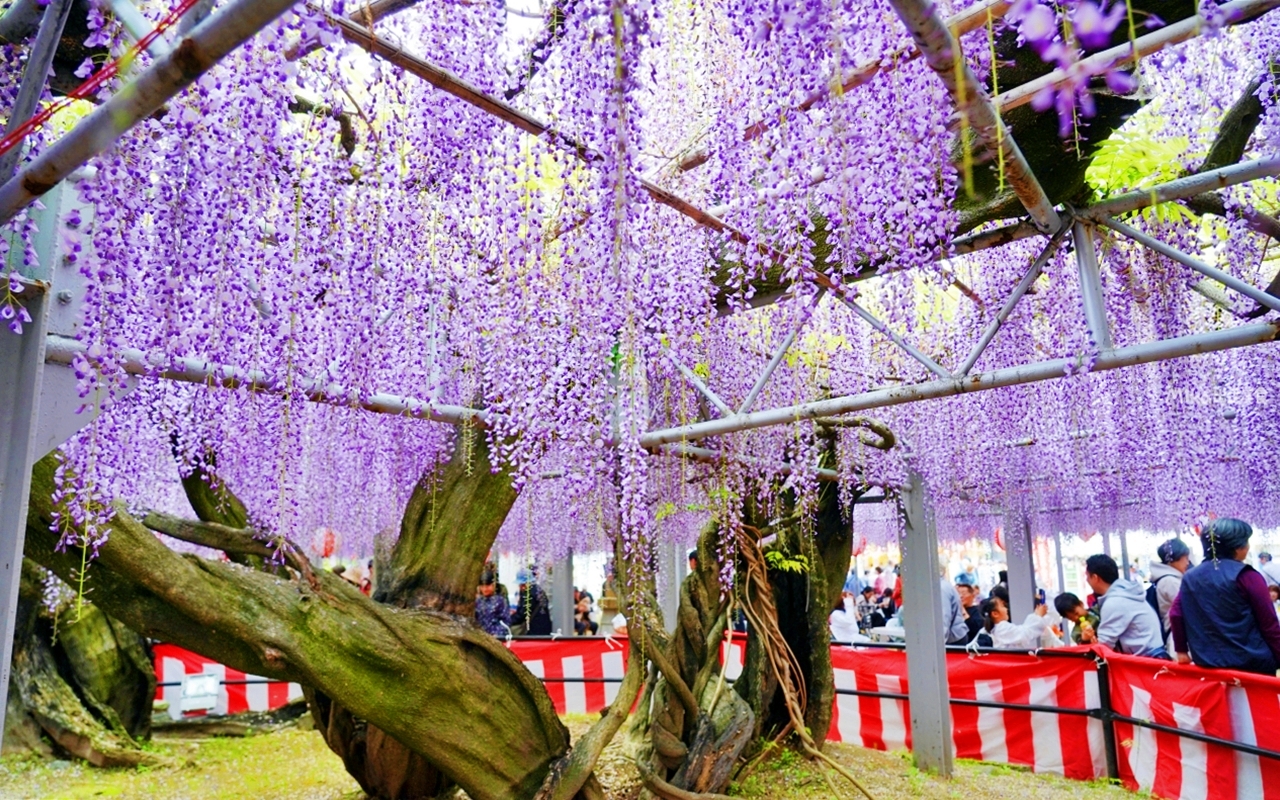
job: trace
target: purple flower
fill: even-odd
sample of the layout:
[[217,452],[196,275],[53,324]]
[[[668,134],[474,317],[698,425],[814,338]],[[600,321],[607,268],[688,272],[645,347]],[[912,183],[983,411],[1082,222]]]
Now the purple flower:
[[1109,89],[1117,94],[1126,95],[1131,93],[1137,89],[1137,80],[1132,74],[1118,69],[1108,70],[1105,74],[1105,80]]
[[1086,49],[1097,49],[1106,45],[1117,26],[1125,15],[1125,6],[1119,2],[1105,12],[1101,7],[1088,0],[1083,0],[1075,8],[1072,14],[1074,31],[1080,42]]

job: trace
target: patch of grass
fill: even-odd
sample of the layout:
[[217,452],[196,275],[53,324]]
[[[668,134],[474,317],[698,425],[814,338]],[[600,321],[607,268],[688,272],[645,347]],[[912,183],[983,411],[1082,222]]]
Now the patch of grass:
[[[948,781],[917,769],[908,753],[886,753],[843,744],[828,743],[825,752],[857,777],[878,800],[955,800],[992,800],[1010,798],[1021,800],[1131,800],[1135,796],[1121,788],[1098,782],[1072,781],[1052,775],[1038,775],[1018,766],[961,760],[957,762],[954,777]],[[730,794],[746,797],[786,800],[807,800],[833,797],[831,786],[821,774],[825,767],[791,750],[783,750],[768,756],[755,771],[731,788]],[[837,791],[836,800],[863,800],[863,796],[844,778],[833,772],[830,777]]]
[[7,800],[81,800],[89,798],[200,800],[237,800],[250,797],[260,800],[356,800],[364,795],[317,733],[291,730],[243,738],[214,738],[198,740],[157,739],[155,749],[175,759],[179,767],[98,769],[80,763],[26,759],[19,757],[0,758],[0,798]]

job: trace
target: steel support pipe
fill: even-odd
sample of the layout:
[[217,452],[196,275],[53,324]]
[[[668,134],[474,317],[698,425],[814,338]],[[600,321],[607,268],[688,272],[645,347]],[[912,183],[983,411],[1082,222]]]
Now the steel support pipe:
[[1106,313],[1105,298],[1102,289],[1099,262],[1093,238],[1093,226],[1076,220],[1073,227],[1073,236],[1077,260],[1079,282],[1086,325],[1094,345],[1101,350],[1109,350],[1113,345]]
[[157,110],[233,50],[253,36],[294,5],[295,0],[234,0],[198,26],[169,53],[97,108],[0,188],[0,224],[7,222],[38,197],[46,193],[85,162],[109,148],[124,133]]
[[[746,414],[754,404],[799,334],[808,318],[803,316],[795,324],[776,350],[770,361],[755,383],[739,409],[737,414]],[[810,305],[810,309],[818,305],[826,289],[821,287],[817,292]]]
[[1280,299],[1268,294],[1262,290],[1156,239],[1112,218],[1106,217],[1101,220],[1102,224],[1131,239],[1169,258],[1179,262],[1207,277],[1217,281],[1272,310],[1280,311]]
[[[365,396],[349,388],[305,379],[296,383],[309,401],[341,407],[359,408],[376,413],[387,414],[454,424],[467,424],[483,428],[487,417],[486,411],[466,407],[444,404],[435,404],[415,398],[382,393]],[[250,391],[273,394],[284,394],[283,383],[257,370],[246,370],[189,358],[173,361],[163,356],[149,357],[140,350],[128,350],[123,353],[124,369],[129,374],[232,389],[245,388]],[[66,337],[51,335],[46,338],[45,363],[69,365],[88,350],[83,343]]]
[[887,325],[856,302],[845,297],[841,294],[836,296],[858,316],[878,332],[890,339],[895,345],[934,374],[942,378],[947,378],[951,377],[950,373],[930,357],[908,342],[901,336],[891,329]]
[[664,349],[664,353],[674,366],[689,383],[725,416],[732,416],[735,412],[699,378],[696,374],[683,365],[670,350]]
[[[1006,111],[1029,103],[1035,95],[1046,88],[1057,87],[1077,79],[1079,74],[1097,74],[1127,60],[1135,60],[1157,52],[1167,46],[1198,37],[1204,30],[1205,20],[1198,14],[1166,26],[1138,38],[1132,43],[1127,43],[1099,52],[1080,60],[1068,70],[1058,69],[997,96],[994,101],[999,110]],[[1280,0],[1237,0],[1218,7],[1215,12],[1223,17],[1228,25],[1247,22],[1280,6]]]
[[1006,177],[1012,190],[1027,210],[1037,226],[1046,233],[1056,233],[1062,226],[1060,218],[1009,131],[1003,129],[996,108],[964,58],[958,41],[938,15],[936,6],[928,0],[891,0],[892,5],[930,66],[945,84],[960,113],[983,143],[1002,152]]
[[[654,454],[670,455],[708,464],[735,463],[758,467],[779,475],[788,476],[795,472],[794,465],[782,463],[776,463],[753,457],[728,454],[714,450],[681,443],[661,445],[653,450]],[[841,478],[836,470],[817,467],[810,470],[819,480],[827,482],[838,482]]]
[[1044,266],[1056,250],[1065,234],[1065,230],[1055,235],[1045,246],[986,329],[964,363],[954,377],[964,377],[969,373],[1021,299],[1027,292],[1041,274]]
[[943,614],[942,578],[939,573],[939,549],[935,517],[927,485],[915,469],[911,468],[900,496],[900,511],[903,524],[901,543],[903,604],[911,614],[904,622],[914,761],[919,769],[944,777],[951,777],[954,759],[946,657],[947,621]]
[[1104,218],[1131,212],[1174,200],[1183,199],[1254,180],[1280,175],[1280,158],[1267,158],[1241,163],[1193,175],[1145,189],[1118,195],[1077,211],[1077,218],[1101,223]]
[[[123,27],[130,38],[135,42],[140,41],[151,32],[154,26],[137,8],[132,0],[111,0],[110,7],[113,14]],[[162,58],[172,50],[163,36],[155,38],[147,47],[147,52],[154,58]]]
[[[1076,372],[1084,367],[1087,358],[1076,356],[995,370],[970,377],[939,380],[913,385],[878,389],[869,392],[756,412],[731,418],[707,421],[652,431],[639,437],[641,446],[651,449],[666,443],[699,440],[707,437],[829,416],[835,416],[929,399],[948,397],[996,388],[1040,382],[1062,377],[1068,369]],[[1096,372],[1275,341],[1280,337],[1280,323],[1262,323],[1140,344],[1104,352],[1097,356],[1091,371]]]
[[38,30],[39,24],[47,7],[38,0],[14,0],[0,16],[0,44],[21,44]]
[[[30,51],[16,100],[9,113],[5,131],[6,137],[28,122],[36,110],[46,85],[51,66],[74,0],[50,0],[48,11],[41,19],[36,39]],[[0,155],[0,181],[7,181],[12,177],[14,166],[18,163],[23,151],[22,146],[16,146],[11,150]]]

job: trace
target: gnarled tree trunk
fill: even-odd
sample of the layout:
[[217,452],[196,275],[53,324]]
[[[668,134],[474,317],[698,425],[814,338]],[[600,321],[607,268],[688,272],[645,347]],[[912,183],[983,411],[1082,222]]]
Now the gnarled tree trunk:
[[68,610],[58,619],[44,607],[44,573],[33,561],[23,559],[4,740],[5,752],[23,751],[80,758],[96,766],[126,766],[160,763],[166,760],[142,749],[138,744],[149,737],[151,712],[156,683],[144,640],[88,602],[77,612]]
[[[554,762],[568,751],[568,736],[542,684],[499,642],[465,618],[435,610],[399,609],[375,602],[335,575],[281,569],[279,574],[173,552],[119,506],[107,541],[85,575],[85,586],[102,609],[146,636],[169,641],[246,672],[302,684],[409,748],[476,800],[533,796]],[[49,530],[55,461],[46,457],[34,467],[27,535],[27,555],[69,580],[81,564],[78,556],[56,552],[56,536]],[[246,537],[245,553],[264,546]]]

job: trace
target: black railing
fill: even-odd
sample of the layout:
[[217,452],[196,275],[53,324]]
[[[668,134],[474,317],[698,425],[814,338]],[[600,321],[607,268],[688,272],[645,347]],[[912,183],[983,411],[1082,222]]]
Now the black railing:
[[[1102,724],[1108,778],[1119,779],[1119,760],[1114,724],[1120,722],[1154,730],[1209,744],[1217,745],[1259,757],[1280,761],[1280,753],[1257,746],[1140,719],[1116,713],[1111,704],[1109,675],[1107,662],[1091,651],[1080,651],[1047,649],[1035,651],[1016,651],[973,648],[962,646],[947,646],[947,652],[976,653],[980,655],[999,654],[1025,656],[1031,654],[1042,657],[1089,659],[1097,664],[1100,707],[1091,709],[1071,708],[950,698],[949,705],[970,706],[1091,717],[1099,720]],[[909,701],[908,694],[864,690],[836,689],[836,694],[864,696]],[[861,648],[905,650],[905,645],[894,643],[832,643]]]

